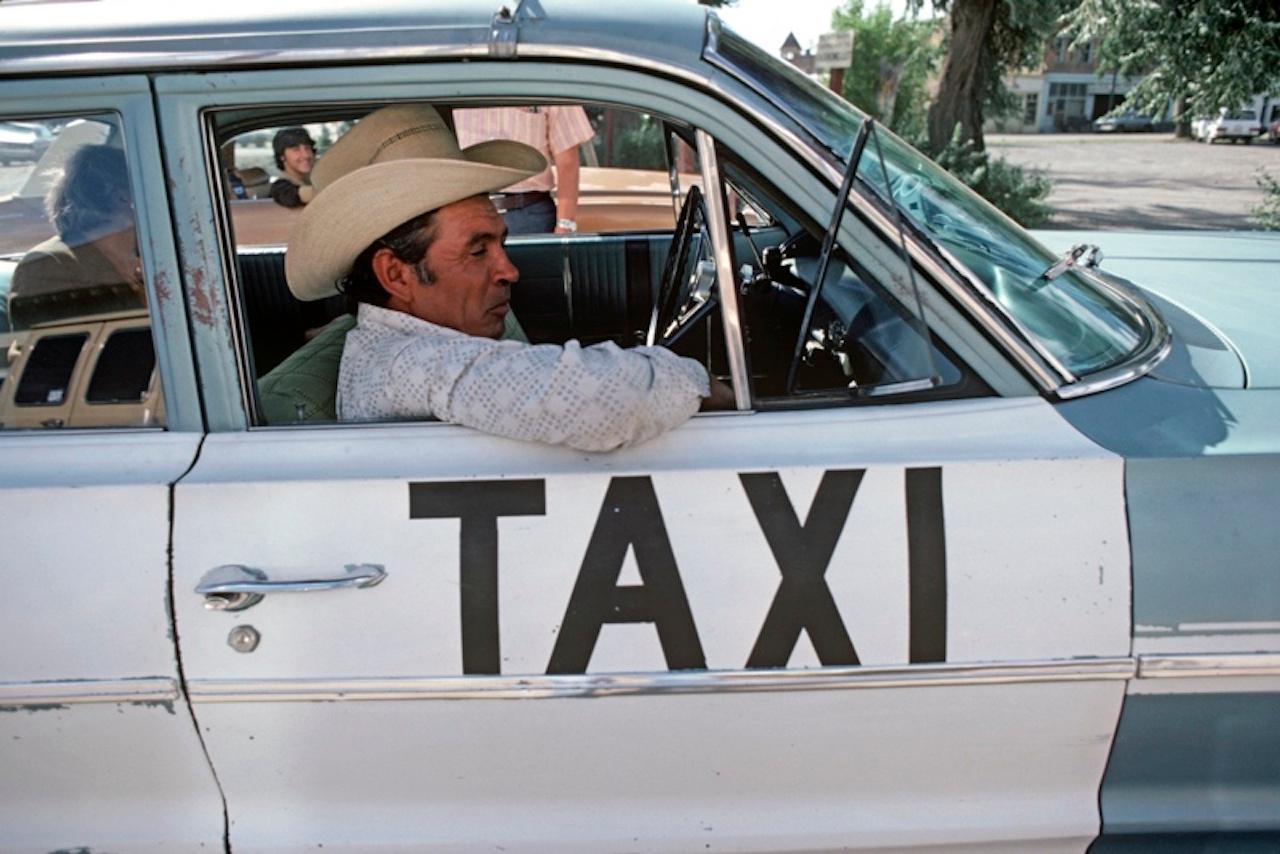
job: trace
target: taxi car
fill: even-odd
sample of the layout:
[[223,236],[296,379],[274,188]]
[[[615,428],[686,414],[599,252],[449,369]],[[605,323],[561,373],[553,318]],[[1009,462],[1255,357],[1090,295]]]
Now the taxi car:
[[[56,216],[5,256],[11,309],[39,296],[28,285],[36,260],[97,254],[104,267],[138,274],[145,299],[113,316],[149,319],[156,386],[137,382],[130,424],[86,406],[0,430],[0,649],[0,851],[805,851],[862,849],[963,851],[1268,850],[1280,840],[1280,694],[1280,398],[1274,299],[1239,287],[1226,267],[1206,268],[1204,293],[1164,294],[1159,270],[1140,286],[1117,277],[1087,244],[1052,252],[890,133],[691,3],[605,5],[577,0],[252,4],[238,0],[195,8],[88,1],[0,4],[0,120],[55,125],[76,150],[46,176],[48,200],[71,192],[81,150],[123,153],[133,257],[126,230],[75,238]],[[280,418],[263,407],[262,384],[343,307],[294,302],[283,282],[284,241],[265,243],[238,222],[220,151],[245,135],[292,124],[349,122],[396,101],[437,106],[576,104],[615,111],[669,163],[673,226],[511,238],[508,251],[522,273],[512,304],[532,341],[665,341],[734,386],[735,410],[704,414],[649,444],[601,455],[515,442],[444,423],[338,423],[304,401]],[[6,315],[20,353],[0,388],[11,408],[61,406],[68,393],[17,395],[50,326],[91,323],[79,288],[64,287],[36,323]],[[99,319],[62,360],[87,371],[106,329]]]

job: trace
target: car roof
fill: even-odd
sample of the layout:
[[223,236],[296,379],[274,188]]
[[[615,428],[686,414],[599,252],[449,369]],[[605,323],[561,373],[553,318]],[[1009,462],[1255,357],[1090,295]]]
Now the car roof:
[[523,19],[517,56],[646,57],[687,67],[698,63],[710,12],[688,0],[650,0],[642,4],[602,3],[597,0],[414,0],[313,0],[264,3],[260,0],[223,0],[213,4],[139,3],[135,0],[40,0],[0,4],[0,77],[55,73],[109,73],[150,70],[266,66],[304,62],[361,61],[491,55],[491,27],[499,8],[518,8]]

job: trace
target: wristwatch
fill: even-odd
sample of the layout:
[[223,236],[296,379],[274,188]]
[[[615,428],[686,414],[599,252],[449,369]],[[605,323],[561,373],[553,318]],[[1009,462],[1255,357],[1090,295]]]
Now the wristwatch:
[[577,232],[577,225],[576,220],[567,218],[559,218],[556,223],[557,227],[569,232]]

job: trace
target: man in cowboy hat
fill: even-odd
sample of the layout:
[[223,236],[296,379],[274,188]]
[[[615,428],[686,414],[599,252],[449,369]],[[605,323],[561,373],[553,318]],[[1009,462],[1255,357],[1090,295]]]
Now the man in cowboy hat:
[[508,323],[510,292],[520,275],[503,250],[507,229],[487,195],[545,169],[544,157],[528,146],[503,139],[461,149],[434,107],[404,104],[374,111],[334,145],[318,163],[312,176],[317,193],[298,219],[285,260],[290,289],[300,300],[321,299],[340,289],[357,305],[357,324],[346,336],[339,371],[337,409],[340,420],[355,421],[435,417],[511,438],[559,444],[596,452],[643,442],[685,421],[704,403],[726,406],[733,398],[727,386],[711,380],[702,365],[659,347],[619,348],[611,343],[582,348],[576,340],[560,345],[534,345],[499,339]]

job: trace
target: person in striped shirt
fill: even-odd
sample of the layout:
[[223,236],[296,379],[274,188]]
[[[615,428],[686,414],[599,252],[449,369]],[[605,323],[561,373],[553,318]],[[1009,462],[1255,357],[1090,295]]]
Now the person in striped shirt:
[[594,132],[582,106],[529,106],[457,109],[452,112],[455,130],[460,145],[466,147],[493,139],[506,139],[521,142],[539,151],[548,160],[549,168],[490,197],[502,215],[511,234],[544,233],[566,233],[576,231],[579,188],[579,146],[593,140]]

